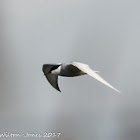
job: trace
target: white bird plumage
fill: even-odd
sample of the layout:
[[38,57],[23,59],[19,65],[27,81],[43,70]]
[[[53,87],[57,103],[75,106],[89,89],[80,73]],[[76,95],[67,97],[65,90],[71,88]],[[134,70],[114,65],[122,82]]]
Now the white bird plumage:
[[82,75],[87,74],[92,77],[109,87],[116,91],[120,93],[120,91],[115,88],[106,81],[100,76],[97,73],[100,71],[95,71],[90,68],[89,65],[78,62],[73,62],[69,64],[64,63],[56,64],[44,64],[42,69],[44,73],[44,74],[52,86],[59,91],[60,91],[58,84],[58,75],[61,76],[71,77],[78,76]]
[[72,64],[77,67],[81,70],[89,75],[102,83],[116,91],[120,93],[120,91],[115,88],[102,78],[102,77],[97,74],[97,72],[92,70],[88,65],[80,63],[74,62]]

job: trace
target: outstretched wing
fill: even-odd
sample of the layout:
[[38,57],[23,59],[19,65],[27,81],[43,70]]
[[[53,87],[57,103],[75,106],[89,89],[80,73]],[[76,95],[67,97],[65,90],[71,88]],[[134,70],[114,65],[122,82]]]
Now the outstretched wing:
[[[49,83],[57,90],[61,92],[61,91],[58,85],[58,75],[48,74],[49,75],[45,75]],[[42,68],[42,69],[44,73],[44,74],[49,72],[51,68],[55,66],[55,64],[44,64]]]
[[94,78],[107,86],[120,93],[120,91],[115,88],[106,81],[100,76],[95,72],[97,71],[93,71],[88,65],[81,63],[77,62],[73,62],[72,65],[73,65],[82,71]]
[[47,75],[46,76],[46,77],[50,84],[57,90],[61,92],[61,91],[58,85],[58,75],[49,74]]

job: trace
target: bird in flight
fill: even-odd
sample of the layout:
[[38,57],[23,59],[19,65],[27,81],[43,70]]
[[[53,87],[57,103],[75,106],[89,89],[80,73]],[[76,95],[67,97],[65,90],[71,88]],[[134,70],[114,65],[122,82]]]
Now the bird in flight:
[[73,62],[71,63],[66,63],[50,64],[44,64],[42,68],[43,72],[47,79],[50,84],[57,90],[61,92],[61,91],[58,85],[58,76],[72,77],[84,75],[86,74],[92,77],[109,87],[114,90],[118,92],[121,92],[115,88],[102,78],[98,73],[100,71],[95,71],[90,68],[87,64],[85,64],[78,62]]

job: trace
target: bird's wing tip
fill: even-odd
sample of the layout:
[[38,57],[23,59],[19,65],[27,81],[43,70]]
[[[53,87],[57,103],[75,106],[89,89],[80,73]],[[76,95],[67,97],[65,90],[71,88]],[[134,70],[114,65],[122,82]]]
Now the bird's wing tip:
[[121,93],[121,91],[118,91],[118,93]]
[[117,89],[114,89],[116,92],[121,93],[121,91]]
[[61,91],[59,87],[59,86],[55,89],[60,92],[61,92]]

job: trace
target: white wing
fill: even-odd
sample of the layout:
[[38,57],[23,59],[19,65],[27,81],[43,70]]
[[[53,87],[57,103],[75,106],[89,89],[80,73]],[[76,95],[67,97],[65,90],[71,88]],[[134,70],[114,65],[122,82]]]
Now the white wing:
[[120,91],[115,88],[106,81],[100,76],[96,73],[97,72],[93,70],[87,65],[82,63],[76,62],[72,62],[72,66],[73,65],[82,71],[91,76],[102,83],[116,91],[120,93]]

